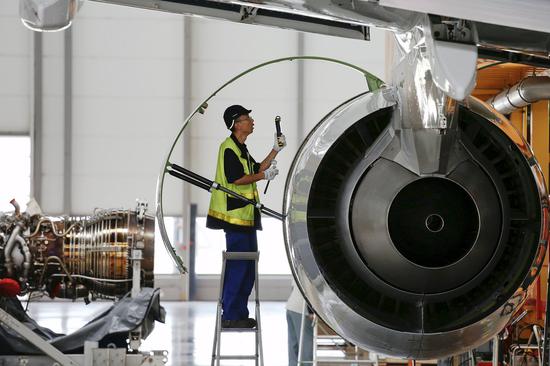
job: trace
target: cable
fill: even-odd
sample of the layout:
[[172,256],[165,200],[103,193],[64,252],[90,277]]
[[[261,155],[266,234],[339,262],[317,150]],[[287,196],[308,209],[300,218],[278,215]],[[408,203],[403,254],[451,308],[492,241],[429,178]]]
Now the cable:
[[[132,282],[132,279],[106,279],[98,278],[82,275],[74,275],[74,274],[70,276],[73,278],[81,278],[90,280],[94,281],[103,282],[121,283],[124,282]],[[65,274],[54,274],[49,277],[67,277],[67,275]]]
[[477,72],[478,71],[495,66],[506,63],[509,63],[506,61],[501,61],[497,62],[482,66],[477,68]]

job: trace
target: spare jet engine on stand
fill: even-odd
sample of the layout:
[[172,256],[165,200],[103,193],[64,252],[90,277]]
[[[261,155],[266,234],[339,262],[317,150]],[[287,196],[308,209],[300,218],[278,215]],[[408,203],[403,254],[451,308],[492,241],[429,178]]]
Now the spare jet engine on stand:
[[143,251],[139,275],[143,287],[153,287],[154,243],[154,218],[145,214],[146,206],[138,206],[138,210],[102,210],[89,217],[50,217],[39,214],[20,213],[17,203],[13,202],[16,208],[13,214],[0,214],[0,278],[13,278],[19,282],[23,294],[45,291],[50,297],[72,298],[105,297],[113,298],[125,295],[132,287],[132,251],[137,249]]
[[[14,213],[0,213],[0,345],[0,361],[1,365],[40,364],[51,364],[50,357],[57,364],[71,366],[83,365],[92,360],[109,360],[127,365],[163,365],[166,361],[166,351],[138,352],[142,339],[146,338],[154,328],[155,321],[164,321],[164,310],[159,304],[160,290],[153,287],[154,243],[155,219],[146,213],[147,204],[139,201],[135,210],[97,210],[92,216],[80,217],[51,217],[43,215],[34,204],[25,212],[20,212],[18,204],[13,199]],[[58,334],[37,324],[27,313],[15,295],[27,295],[29,300],[44,293],[51,297],[75,299],[82,298],[87,302],[100,298],[116,299],[112,306],[76,331],[68,335]]]

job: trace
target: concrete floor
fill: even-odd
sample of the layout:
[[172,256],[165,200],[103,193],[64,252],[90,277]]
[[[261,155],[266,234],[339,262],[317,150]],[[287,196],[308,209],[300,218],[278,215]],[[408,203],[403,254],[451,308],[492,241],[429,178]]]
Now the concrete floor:
[[[157,323],[153,332],[143,343],[141,350],[168,350],[168,365],[210,365],[214,332],[216,302],[175,302],[163,301],[162,305],[166,310],[166,324]],[[30,304],[29,309],[30,314],[39,324],[57,332],[67,334],[75,331],[108,307],[111,303],[103,302],[97,302],[87,305],[83,303],[57,302],[36,302]],[[265,366],[278,366],[287,365],[287,333],[285,307],[285,302],[261,302],[261,309],[265,362]],[[226,333],[222,335],[221,348],[222,354],[254,354],[254,335],[250,333]],[[254,365],[253,361],[224,361],[222,365]],[[254,304],[250,303],[249,308],[253,314]]]

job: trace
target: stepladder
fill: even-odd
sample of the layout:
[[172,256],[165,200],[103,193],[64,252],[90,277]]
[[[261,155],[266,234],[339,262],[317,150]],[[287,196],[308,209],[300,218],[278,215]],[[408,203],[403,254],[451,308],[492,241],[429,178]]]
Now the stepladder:
[[[220,286],[216,312],[216,317],[211,366],[219,366],[221,360],[254,360],[256,366],[264,366],[264,358],[261,331],[260,300],[259,293],[259,283],[258,268],[259,252],[230,252],[222,251],[222,269],[220,277]],[[255,274],[254,291],[255,314],[256,324],[255,328],[224,328],[222,325],[222,313],[223,291],[227,261],[254,261]],[[249,354],[237,355],[233,354],[229,355],[221,354],[221,342],[223,333],[253,333],[255,342],[255,354]]]

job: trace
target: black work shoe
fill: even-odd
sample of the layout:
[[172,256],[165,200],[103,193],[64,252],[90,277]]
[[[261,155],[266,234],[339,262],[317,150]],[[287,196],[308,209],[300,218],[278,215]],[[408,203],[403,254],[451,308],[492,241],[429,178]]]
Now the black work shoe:
[[222,320],[222,328],[251,328],[249,329],[255,328],[257,324],[255,319],[249,318],[248,319],[234,320]]
[[238,321],[234,320],[222,320],[221,324],[222,328],[234,328],[236,327],[235,324]]
[[243,321],[246,322],[247,326],[244,328],[255,328],[257,325],[257,323],[255,319],[252,318],[248,318]]

